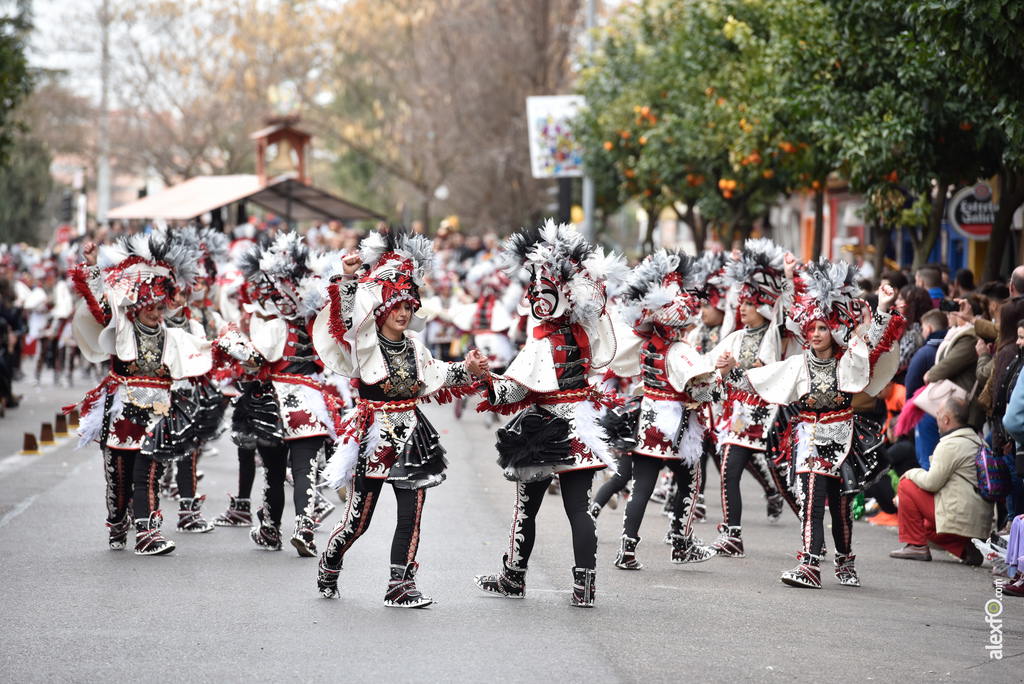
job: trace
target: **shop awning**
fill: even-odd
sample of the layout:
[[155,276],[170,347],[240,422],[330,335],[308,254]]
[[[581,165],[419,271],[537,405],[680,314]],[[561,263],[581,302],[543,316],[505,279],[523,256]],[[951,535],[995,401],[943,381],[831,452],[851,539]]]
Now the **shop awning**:
[[257,175],[200,176],[190,179],[155,194],[121,206],[108,212],[108,218],[114,220],[141,219],[192,220],[206,213],[244,200],[252,202],[281,216],[296,221],[321,220],[347,220],[382,218],[379,214],[329,193],[289,178],[272,181],[266,185],[261,185]]

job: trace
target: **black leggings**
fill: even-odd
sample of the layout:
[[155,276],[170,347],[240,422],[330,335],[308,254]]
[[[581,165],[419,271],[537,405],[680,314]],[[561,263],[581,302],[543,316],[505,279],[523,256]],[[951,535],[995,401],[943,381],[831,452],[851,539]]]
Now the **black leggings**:
[[159,480],[163,473],[164,466],[136,450],[105,448],[103,452],[106,478],[107,521],[111,523],[120,522],[131,505],[134,519],[146,519],[153,512],[159,509]]
[[700,467],[696,463],[691,467],[685,465],[680,459],[665,459],[633,454],[633,485],[630,497],[626,505],[623,521],[623,535],[634,539],[639,538],[639,531],[648,503],[653,492],[662,467],[668,467],[675,477],[676,491],[672,530],[685,536],[689,534],[691,529],[695,488],[694,484],[700,481]]
[[703,442],[703,450],[700,459],[700,481],[698,489],[698,493],[703,495],[705,491],[705,487],[707,479],[707,463],[710,458],[714,463],[717,472],[721,474],[721,462],[713,440],[710,435],[706,435]]
[[180,498],[190,499],[196,496],[197,480],[197,466],[199,455],[199,449],[194,449],[190,455],[181,460],[177,461],[176,481]]
[[775,496],[778,492],[774,480],[765,460],[763,451],[756,451],[748,447],[726,444],[721,453],[722,491],[722,505],[726,524],[731,527],[741,526],[742,512],[742,498],[740,490],[740,479],[745,469],[749,470],[765,490],[767,496]]
[[594,503],[597,503],[602,508],[606,505],[613,495],[625,489],[632,477],[632,458],[628,455],[620,455],[617,460],[617,472],[606,482],[600,487],[594,497]]
[[837,478],[816,474],[801,473],[797,475],[803,496],[804,508],[802,520],[802,539],[804,552],[819,556],[824,554],[824,507],[827,499],[832,521],[832,532],[837,554],[845,555],[850,553],[852,540],[852,507],[853,497],[841,494],[841,481]]
[[284,445],[273,447],[260,446],[259,450],[264,466],[264,504],[273,523],[280,525],[284,507],[284,486],[287,466],[291,467],[294,485],[293,498],[296,516],[303,515],[310,516],[317,470],[318,454],[325,440],[325,436],[317,436],[286,441]]
[[[325,555],[327,564],[339,568],[345,554],[351,546],[368,528],[386,479],[355,477],[351,488],[345,519],[336,525],[327,544]],[[401,489],[393,486],[397,504],[397,523],[390,556],[391,564],[404,566],[415,561],[418,545],[422,511],[425,500],[425,489]]]
[[[594,473],[592,469],[559,472],[560,489],[564,509],[569,521],[572,532],[575,567],[583,569],[596,569],[597,540],[596,523],[588,511]],[[534,546],[536,535],[536,517],[552,478],[529,483],[517,483],[517,497],[510,534],[509,564],[526,570]]]
[[250,499],[255,476],[256,468],[255,464],[256,450],[254,449],[238,447],[237,454],[239,466],[238,491],[237,498],[246,499]]

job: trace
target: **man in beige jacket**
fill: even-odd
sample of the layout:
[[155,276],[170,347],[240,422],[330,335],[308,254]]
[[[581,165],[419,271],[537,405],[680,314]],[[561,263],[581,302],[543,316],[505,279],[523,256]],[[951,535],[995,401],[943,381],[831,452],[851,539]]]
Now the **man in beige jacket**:
[[964,564],[981,565],[982,555],[971,542],[971,538],[986,538],[990,531],[993,515],[992,504],[984,501],[978,493],[975,458],[983,442],[969,425],[969,407],[962,399],[950,397],[939,408],[937,418],[940,434],[940,440],[932,456],[929,469],[914,468],[903,474],[898,487],[898,501],[899,538],[906,546],[889,554],[894,558],[931,561],[928,541],[960,557]]

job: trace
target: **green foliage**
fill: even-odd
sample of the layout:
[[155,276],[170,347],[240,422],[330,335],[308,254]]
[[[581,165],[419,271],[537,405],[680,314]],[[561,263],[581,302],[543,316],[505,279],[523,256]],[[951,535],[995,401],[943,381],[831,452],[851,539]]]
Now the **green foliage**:
[[770,3],[745,0],[647,0],[627,9],[605,32],[593,67],[584,72],[578,87],[589,103],[579,120],[580,136],[587,146],[586,164],[600,185],[618,187],[618,201],[634,200],[649,208],[680,202],[696,204],[704,218],[717,222],[730,237],[734,228],[748,235],[754,217],[764,214],[780,194],[801,186],[822,185],[832,166],[808,121],[813,119],[822,99],[814,95],[828,84],[829,45],[834,41],[824,6],[809,0],[776,0]]
[[33,245],[40,242],[40,229],[44,216],[44,207],[53,187],[53,180],[50,174],[51,157],[44,144],[36,139],[19,134],[15,136],[7,153],[7,161],[0,169],[0,243],[26,242]]
[[0,166],[4,163],[14,144],[14,136],[17,125],[11,116],[32,88],[32,79],[25,56],[25,37],[30,27],[28,11],[19,4],[18,11],[12,16],[0,17]]

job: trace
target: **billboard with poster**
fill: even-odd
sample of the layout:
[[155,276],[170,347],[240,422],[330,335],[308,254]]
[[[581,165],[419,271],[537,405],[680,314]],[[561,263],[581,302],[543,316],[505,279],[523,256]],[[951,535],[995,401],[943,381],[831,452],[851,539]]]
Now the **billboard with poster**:
[[586,100],[580,96],[540,96],[526,98],[532,176],[536,179],[578,177],[583,177],[583,149],[573,133],[572,122],[580,107],[584,106]]

